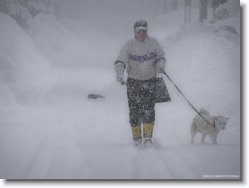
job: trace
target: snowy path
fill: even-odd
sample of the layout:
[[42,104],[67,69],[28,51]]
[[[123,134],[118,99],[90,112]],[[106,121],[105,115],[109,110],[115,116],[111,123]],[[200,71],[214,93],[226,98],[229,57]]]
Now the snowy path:
[[[3,120],[6,126],[2,128],[0,135],[1,140],[1,162],[0,166],[8,169],[11,174],[11,178],[52,179],[197,179],[201,178],[205,175],[212,178],[217,175],[240,175],[239,164],[240,160],[239,153],[240,146],[237,144],[222,144],[215,146],[209,143],[202,145],[196,137],[197,144],[191,144],[185,141],[189,139],[188,128],[179,142],[173,143],[183,135],[177,135],[176,138],[170,137],[167,139],[159,137],[164,134],[156,134],[160,130],[155,130],[155,146],[151,148],[137,148],[132,143],[131,131],[128,122],[128,114],[127,110],[125,88],[114,82],[110,84],[110,88],[101,88],[100,90],[107,98],[101,101],[88,101],[87,96],[90,90],[86,90],[89,86],[87,82],[79,83],[78,75],[84,79],[84,75],[88,76],[83,68],[76,67],[69,69],[65,67],[56,67],[52,70],[58,77],[58,82],[47,91],[35,92],[32,96],[33,103],[31,107],[22,107],[13,112],[15,117],[20,119],[19,125],[9,119]],[[158,124],[163,124],[164,119],[159,117]],[[103,74],[111,74],[111,71]],[[173,131],[173,126],[169,132]],[[15,168],[15,174],[12,173]],[[96,91],[95,87],[92,91]],[[12,138],[15,138],[14,143]]]
[[[114,10],[118,12],[115,23],[112,18],[114,13],[105,2],[104,11],[92,11],[96,7],[88,3],[82,2],[81,6],[76,5],[68,9],[73,3],[67,3],[61,13],[71,10],[81,18],[76,20],[69,16],[56,17],[49,14],[40,14],[28,22],[30,26],[26,33],[10,16],[0,13],[0,165],[0,178],[7,179],[24,179],[29,178],[44,179],[205,179],[210,178],[214,179],[223,178],[240,179],[241,117],[241,102],[240,13],[229,18],[212,23],[208,22],[199,23],[199,9],[192,8],[191,23],[184,24],[184,11],[170,11],[165,14],[151,15],[146,11],[151,6],[144,4],[147,8],[143,10],[140,4],[131,4],[132,11],[130,12],[126,1],[122,1],[120,8]],[[190,144],[190,125],[193,118],[196,114],[184,99],[169,81],[165,79],[172,101],[164,104],[156,104],[156,119],[153,133],[154,147],[145,149],[137,148],[132,144],[132,136],[129,121],[126,88],[116,82],[113,64],[121,48],[129,38],[133,37],[132,22],[140,16],[144,10],[148,17],[149,25],[149,36],[154,37],[158,40],[165,51],[167,61],[166,72],[198,111],[203,107],[212,115],[222,115],[230,117],[226,129],[220,132],[217,141],[219,145],[212,145],[208,136],[205,140],[206,144],[201,144],[201,134],[196,135],[194,144]],[[87,96],[92,93],[106,96],[104,100],[92,101],[88,100]],[[108,15],[106,9],[111,13],[107,25],[102,19],[103,15]],[[94,17],[100,15],[99,20],[93,23],[92,12]],[[109,29],[105,31],[101,29],[103,24]],[[92,13],[90,14],[82,11],[82,7]],[[127,24],[123,23],[123,18],[127,18]],[[96,0],[97,10],[101,8]],[[130,16],[123,16],[128,12]],[[79,12],[75,12],[77,6]]]

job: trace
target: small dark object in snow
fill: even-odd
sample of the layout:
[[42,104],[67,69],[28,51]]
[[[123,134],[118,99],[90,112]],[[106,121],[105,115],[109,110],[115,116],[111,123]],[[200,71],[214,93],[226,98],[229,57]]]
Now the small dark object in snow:
[[88,99],[94,99],[95,100],[99,98],[106,98],[104,96],[97,94],[89,94],[88,97]]

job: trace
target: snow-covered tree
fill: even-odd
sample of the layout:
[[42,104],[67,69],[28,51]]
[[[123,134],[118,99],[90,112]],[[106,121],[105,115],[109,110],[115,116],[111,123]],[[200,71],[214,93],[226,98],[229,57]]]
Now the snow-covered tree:
[[38,1],[28,1],[26,4],[26,6],[28,9],[32,17],[33,18],[42,11],[41,10],[41,9],[38,4]]
[[15,19],[18,24],[24,29],[27,29],[28,27],[27,23],[31,16],[27,7],[23,6],[21,3],[21,1],[15,0],[10,0],[8,4],[5,5],[7,5],[6,9],[7,8],[5,13],[6,13]]
[[28,27],[28,20],[34,18],[37,14],[41,13],[48,14],[55,14],[57,10],[58,12],[59,6],[59,0],[0,0],[0,11],[9,15],[16,20],[16,21],[25,31]]
[[200,10],[199,20],[202,24],[203,20],[206,20],[207,18],[207,0],[200,0],[200,6],[199,4]]
[[185,0],[185,10],[184,8],[185,16],[185,23],[190,23],[191,19],[191,0]]
[[170,11],[175,10],[179,9],[178,8],[178,0],[169,0],[167,6],[168,4],[168,7]]
[[221,20],[228,18],[230,18],[232,14],[232,12],[227,3],[221,5],[217,8],[216,9],[214,14],[216,19]]
[[228,0],[212,0],[213,14],[213,18],[216,19],[215,16],[216,18],[215,12],[217,8],[221,5],[228,2],[226,1]]
[[158,7],[159,3],[159,0],[154,0],[153,3],[153,14],[152,12],[153,16],[153,17],[157,17],[158,15],[159,9],[159,5]]
[[212,0],[212,7],[215,9],[221,5],[222,4],[227,3],[227,0]]
[[163,14],[167,13],[168,5],[167,0],[164,0],[163,3]]

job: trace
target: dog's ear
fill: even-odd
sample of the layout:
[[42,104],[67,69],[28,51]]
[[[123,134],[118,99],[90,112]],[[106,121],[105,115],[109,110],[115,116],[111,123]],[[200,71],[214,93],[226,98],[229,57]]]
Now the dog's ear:
[[227,118],[225,119],[227,120],[231,118],[229,117]]

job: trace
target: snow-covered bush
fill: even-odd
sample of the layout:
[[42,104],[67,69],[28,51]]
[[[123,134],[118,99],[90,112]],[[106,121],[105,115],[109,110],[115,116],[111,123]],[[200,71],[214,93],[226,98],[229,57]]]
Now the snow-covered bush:
[[18,1],[14,1],[16,2],[11,2],[9,5],[8,16],[9,14],[12,18],[16,19],[15,20],[18,24],[19,25],[24,29],[27,29],[28,28],[28,24],[27,24],[29,19],[31,19],[31,16],[29,12],[28,8],[21,5],[20,5]]
[[232,13],[230,8],[227,3],[220,5],[215,11],[215,18],[219,20],[223,20],[229,18],[230,18]]
[[15,19],[15,20],[18,24],[20,26],[26,31],[29,27],[29,20],[34,18],[37,14],[41,13],[46,14],[54,14],[59,8],[59,1],[57,0],[1,0],[0,3],[0,12],[6,13],[10,16]]

